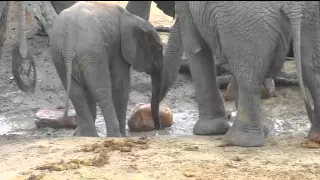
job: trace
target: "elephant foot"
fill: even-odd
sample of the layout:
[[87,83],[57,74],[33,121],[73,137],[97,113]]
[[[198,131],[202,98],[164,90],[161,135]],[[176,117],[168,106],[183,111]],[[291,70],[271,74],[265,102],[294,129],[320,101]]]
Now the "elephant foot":
[[74,133],[74,136],[77,136],[82,137],[80,136],[89,137],[99,137],[96,131],[97,130],[89,130],[78,128],[77,127]]
[[121,131],[121,136],[123,137],[127,137],[126,132],[124,131],[125,132]]
[[264,128],[260,130],[250,131],[244,131],[234,126],[233,126],[229,128],[229,129],[225,135],[225,136],[220,146],[231,146],[250,147],[260,147],[264,145],[266,133],[270,133],[269,132],[268,128],[265,127]]
[[224,117],[219,117],[221,118],[209,119],[199,119],[196,123],[193,128],[193,134],[196,135],[218,135],[225,134],[227,131],[229,127],[229,125],[227,121]]
[[301,143],[302,147],[312,149],[319,149],[320,147],[320,132],[312,131],[311,130],[308,134],[308,139],[305,140],[305,141]]
[[308,139],[317,143],[320,143],[320,132],[318,131],[309,130],[311,131],[308,133]]

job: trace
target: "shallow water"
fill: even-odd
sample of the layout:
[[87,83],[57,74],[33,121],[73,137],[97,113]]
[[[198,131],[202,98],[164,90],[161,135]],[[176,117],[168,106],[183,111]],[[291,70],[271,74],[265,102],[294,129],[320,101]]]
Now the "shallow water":
[[[22,117],[16,117],[11,119],[0,116],[0,135],[7,134],[19,134],[34,135],[57,136],[61,136],[72,135],[73,130],[63,129],[58,129],[60,130],[50,128],[36,129],[34,122],[32,118]],[[264,121],[269,128],[270,132],[270,136],[290,135],[295,136],[306,136],[307,133],[310,127],[310,123],[307,122],[307,118],[303,119],[293,118],[289,120],[288,119],[264,117]],[[157,135],[171,135],[175,136],[188,135],[192,135],[192,129],[198,117],[198,113],[197,110],[173,110],[174,120],[173,126],[164,130],[159,131]],[[96,121],[96,126],[99,136],[105,136],[106,132],[105,123],[103,118],[100,114]],[[127,127],[127,135],[130,136],[155,135],[155,132],[130,132]],[[232,125],[236,115],[236,110],[231,113],[231,118],[228,124]],[[31,129],[32,133],[29,132]]]

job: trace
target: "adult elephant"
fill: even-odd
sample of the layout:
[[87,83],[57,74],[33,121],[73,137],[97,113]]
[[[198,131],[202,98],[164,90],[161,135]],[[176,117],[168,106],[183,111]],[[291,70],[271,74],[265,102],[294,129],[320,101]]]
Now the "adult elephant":
[[[152,1],[129,1],[126,7],[127,10],[132,13],[140,17],[146,19],[144,20],[149,20],[149,19],[151,4]],[[154,1],[152,2],[156,3],[158,8],[163,11],[163,13],[173,18],[174,18],[175,14],[175,1]],[[292,40],[290,44],[290,49],[287,55],[289,57],[294,57],[293,51],[293,47]],[[60,2],[58,1],[52,1],[55,2]]]
[[[268,77],[275,77],[282,68],[288,51],[291,39],[293,39],[294,51],[296,57],[299,82],[308,110],[310,105],[305,94],[301,70],[300,37],[302,10],[303,2],[253,2],[237,1],[233,2],[197,1],[176,1],[176,20],[171,30],[165,55],[163,67],[167,71],[163,73],[162,98],[165,96],[175,77],[180,64],[181,54],[181,42],[186,51],[196,92],[196,99],[199,111],[199,118],[193,129],[193,133],[198,135],[221,134],[226,133],[224,140],[225,144],[248,147],[264,145],[264,132],[262,122],[260,118],[260,90],[264,79]],[[218,57],[228,63],[236,84],[235,89],[237,93],[238,111],[235,122],[232,127],[229,127],[225,118],[225,110],[223,100],[217,85],[213,56]],[[313,49],[309,50],[309,59],[303,61],[304,78],[313,79],[305,81],[315,103],[314,115],[307,114],[313,119],[312,127],[309,133],[309,139],[320,141],[320,123],[318,114],[320,110],[318,106],[320,96],[317,84],[320,84],[319,71],[315,67],[311,50],[318,53],[315,45]],[[308,33],[303,34],[303,43],[307,43],[310,36],[309,34],[316,35],[316,30],[313,25]],[[317,17],[319,11],[314,12],[312,17]],[[303,46],[303,50],[308,48],[311,46]],[[313,37],[314,42],[318,37]],[[315,8],[319,6],[316,2]],[[310,71],[314,73],[305,73]]]
[[[151,1],[129,1],[126,7],[128,11],[145,19],[145,20],[149,20],[149,17],[151,5]],[[175,1],[152,1],[157,4],[157,7],[161,10],[167,15],[173,18],[175,15]],[[265,80],[265,81],[262,92],[263,92],[261,97],[263,98],[267,98],[275,95],[275,86],[274,82],[272,78],[269,78]],[[216,64],[217,72],[216,70],[217,75],[222,75],[222,74],[227,72],[228,74],[229,70],[228,66],[224,63],[216,62]],[[182,60],[178,67],[180,72],[190,72],[187,59],[185,55],[185,53],[182,58]],[[234,95],[230,89],[231,88],[227,88],[227,90],[224,97],[226,101],[234,99]],[[291,41],[290,50],[287,55],[287,56],[291,57],[293,56],[292,43]],[[228,87],[232,87],[233,85],[231,80],[228,85]],[[171,85],[174,82],[170,82]],[[173,67],[176,69],[177,67]]]

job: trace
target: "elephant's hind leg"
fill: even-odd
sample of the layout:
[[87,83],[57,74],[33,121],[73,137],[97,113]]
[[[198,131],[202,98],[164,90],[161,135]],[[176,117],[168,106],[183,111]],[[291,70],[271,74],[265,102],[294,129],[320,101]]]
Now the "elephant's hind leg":
[[97,104],[96,100],[94,98],[88,89],[86,87],[86,98],[91,112],[93,119],[94,123],[95,122],[97,114],[96,106]]
[[[313,63],[311,61],[306,61],[313,58],[309,56],[312,54],[310,51],[308,55],[304,55],[303,72],[303,76],[304,82],[308,89],[312,98],[314,106],[314,111],[312,112],[308,112],[307,110],[307,113],[311,113],[309,115],[311,123],[311,127],[308,134],[308,138],[313,141],[320,142],[320,77],[319,70],[320,72],[320,67],[318,67]],[[313,62],[315,62],[319,60],[313,59]]]
[[313,111],[307,107],[307,112],[311,122],[311,127],[308,134],[309,139],[316,142],[320,142],[320,64],[319,66],[320,58],[319,60],[320,55],[319,46],[320,42],[318,36],[320,30],[315,31],[307,28],[303,30],[310,36],[302,36],[301,52],[302,62],[302,74],[304,83],[307,88],[306,90],[309,90],[311,97],[313,101],[314,109]]
[[319,90],[320,84],[320,74],[312,70],[308,70],[306,74],[305,72],[304,78],[304,81],[307,86],[310,93],[312,97],[314,106],[314,112],[308,112],[312,118],[311,121],[311,126],[310,130],[308,134],[308,138],[313,141],[320,142],[320,88]]
[[74,134],[76,136],[88,136],[97,137],[98,135],[95,126],[94,120],[86,97],[86,93],[83,87],[76,81],[72,78],[71,84],[70,97],[71,100],[73,104],[77,115],[78,125]]
[[237,113],[235,121],[232,127],[231,126],[225,135],[224,140],[224,144],[229,145],[248,147],[260,146],[264,145],[264,134],[262,120],[261,122],[260,117],[261,100],[260,98],[261,86],[263,82],[263,76],[258,76],[258,72],[262,72],[250,66],[240,66],[239,62],[249,63],[254,63],[255,61],[240,59],[231,62],[235,64],[230,65],[236,68],[233,72],[235,79],[238,85],[238,100]]
[[193,128],[193,133],[196,135],[203,135],[224,134],[228,130],[229,126],[227,121],[223,99],[218,87],[215,74],[215,70],[213,58],[211,51],[207,47],[202,49],[200,52],[196,53],[187,52],[187,55],[191,72],[196,93],[196,99],[198,106],[199,114],[199,118]]
[[[237,82],[236,83],[235,78],[233,75],[229,83],[228,87],[230,88],[229,91],[231,95],[233,95],[235,105],[236,109],[238,108],[239,98],[239,90]],[[263,128],[264,134],[266,137],[269,133],[269,130],[267,126],[264,124],[263,123]],[[270,87],[266,89],[270,90],[272,91],[269,91],[274,93],[274,86],[270,85],[267,86]],[[267,78],[264,80],[264,84],[268,83],[270,82],[267,82],[272,80],[271,78]]]
[[[96,131],[93,117],[92,112],[90,109],[90,103],[86,97],[87,92],[85,90],[83,86],[78,83],[80,82],[75,81],[74,78],[71,78],[71,88],[70,92],[69,97],[74,106],[77,115],[78,125],[74,134],[74,135],[79,136],[94,136],[92,137],[98,136],[97,132]],[[59,49],[55,47],[57,46],[52,46],[53,51],[52,56],[53,61],[58,74],[65,90],[67,89],[67,82],[65,81],[66,77],[66,69],[65,65],[61,62],[63,58],[62,59],[61,53],[57,53],[59,52]]]
[[[114,105],[112,99],[112,89],[111,78],[109,70],[109,63],[106,59],[108,56],[105,49],[102,48],[100,49],[97,48],[91,53],[89,57],[86,57],[86,59],[90,59],[89,63],[83,71],[83,77],[87,88],[88,88],[94,99],[98,104],[102,112],[106,124],[107,136],[110,137],[121,137],[119,128],[119,124]],[[92,49],[89,51],[93,51]]]

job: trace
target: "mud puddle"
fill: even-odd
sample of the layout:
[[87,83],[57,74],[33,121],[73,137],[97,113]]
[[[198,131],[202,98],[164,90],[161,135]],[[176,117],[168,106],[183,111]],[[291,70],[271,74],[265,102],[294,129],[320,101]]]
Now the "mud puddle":
[[[303,104],[299,97],[299,87],[277,87],[277,97],[263,100],[262,111],[262,118],[264,122],[270,128],[270,136],[292,135],[293,136],[305,136],[310,128],[310,124],[306,115]],[[198,110],[195,102],[193,98],[189,96],[190,100],[186,102],[178,97],[174,97],[176,102],[174,104],[171,99],[174,93],[170,91],[168,97],[165,101],[172,109],[174,117],[174,123],[172,127],[158,132],[158,135],[170,135],[175,136],[192,135],[192,129],[198,118]],[[29,116],[25,117],[18,116],[16,117],[0,117],[0,134],[19,134],[47,136],[71,136],[74,130],[62,129],[54,129],[50,128],[36,129],[33,117]],[[98,117],[96,121],[96,127],[100,136],[106,136],[106,131],[104,119],[99,110]],[[226,102],[225,105],[228,112],[231,116],[229,123],[232,124],[236,115],[235,107],[234,107],[233,102]],[[155,132],[147,132],[143,133],[131,132],[127,131],[127,136],[155,135]],[[135,96],[130,99],[127,115],[128,120],[132,107],[139,102],[131,102],[137,97]],[[139,89],[133,89],[133,94],[139,94]],[[144,102],[148,102],[148,98],[146,98]],[[193,88],[190,94],[193,94]],[[174,92],[177,89],[173,89]],[[289,94],[290,98],[287,97]]]

